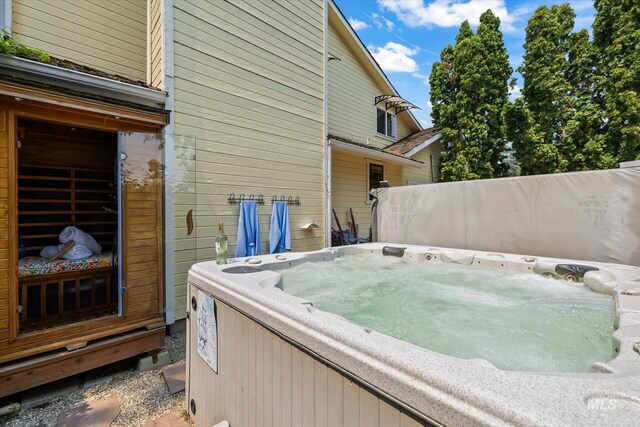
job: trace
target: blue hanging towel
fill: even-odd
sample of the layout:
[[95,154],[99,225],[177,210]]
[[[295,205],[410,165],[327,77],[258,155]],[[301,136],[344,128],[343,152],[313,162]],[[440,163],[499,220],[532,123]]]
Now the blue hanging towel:
[[252,256],[260,254],[260,226],[256,203],[255,201],[242,201],[240,205],[240,210],[238,227],[236,251],[236,257]]
[[269,238],[269,253],[281,253],[287,250],[291,250],[291,238],[287,203],[283,201],[276,201],[273,205],[270,227]]

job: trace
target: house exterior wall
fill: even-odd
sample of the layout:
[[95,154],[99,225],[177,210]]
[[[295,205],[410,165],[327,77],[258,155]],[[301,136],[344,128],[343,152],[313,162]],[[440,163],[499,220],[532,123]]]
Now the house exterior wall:
[[148,0],[148,25],[149,53],[148,58],[149,64],[148,83],[155,87],[159,88],[163,88],[162,50],[163,44],[163,39],[162,34],[163,30],[162,13],[162,0]]
[[[175,168],[180,184],[174,194],[175,282],[176,319],[185,317],[187,271],[193,262],[214,259],[214,243],[219,221],[224,221],[231,258],[235,252],[239,207],[226,202],[230,194],[264,195],[265,205],[258,207],[261,231],[262,253],[267,252],[269,224],[272,206],[270,202],[272,195],[299,196],[302,205],[289,208],[293,250],[300,251],[319,249],[323,246],[323,220],[324,204],[323,181],[324,120],[323,115],[323,35],[324,4],[322,0],[295,2],[283,0],[266,2],[174,0],[174,114],[176,159]],[[185,216],[192,209],[195,227],[193,234],[188,237]],[[302,231],[301,225],[313,219],[321,228],[316,231]]]
[[403,168],[402,179],[403,184],[407,184],[407,181],[419,181],[422,183],[438,182],[439,173],[438,166],[439,166],[440,154],[442,148],[440,142],[435,142],[412,156],[410,158],[421,162],[426,166],[423,168]]
[[[391,186],[405,185],[402,176],[403,166],[389,163],[376,159],[368,159],[363,156],[337,151],[332,151],[332,208],[335,209],[343,229],[349,229],[349,223],[351,223],[350,208],[352,208],[359,232],[359,237],[368,237],[371,224],[371,204],[367,203],[368,183],[368,162],[384,165],[384,177]],[[332,226],[337,230],[336,220],[332,218]]]
[[338,16],[333,13],[329,13],[328,52],[341,60],[333,60],[328,62],[328,116],[329,134],[346,138],[358,143],[367,144],[377,148],[383,148],[419,130],[410,117],[408,112],[400,113],[397,117],[396,140],[379,136],[376,131],[376,109],[374,105],[375,97],[384,94],[390,94],[391,90],[381,84],[380,77],[375,75],[372,66],[365,67],[367,59],[357,52],[361,50],[345,29],[341,27]]
[[20,43],[47,51],[53,56],[75,62],[107,72],[142,81],[147,81],[147,30],[147,6],[145,0],[116,0],[92,2],[88,1],[56,0],[12,0],[12,35]]

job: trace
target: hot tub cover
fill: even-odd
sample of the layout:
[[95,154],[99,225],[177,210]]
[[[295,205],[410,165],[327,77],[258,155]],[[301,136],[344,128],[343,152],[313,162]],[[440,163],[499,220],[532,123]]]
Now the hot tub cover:
[[41,257],[26,257],[19,260],[18,265],[18,276],[23,277],[52,274],[73,271],[80,271],[113,266],[113,256],[112,252],[103,252],[101,254],[78,260],[74,260],[58,259],[51,261]]

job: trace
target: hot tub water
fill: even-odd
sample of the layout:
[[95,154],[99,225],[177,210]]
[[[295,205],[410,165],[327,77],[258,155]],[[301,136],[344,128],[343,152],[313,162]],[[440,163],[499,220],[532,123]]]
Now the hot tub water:
[[340,315],[357,324],[440,353],[463,358],[484,358],[500,369],[554,372],[587,372],[593,362],[613,359],[612,337],[614,322],[614,303],[612,297],[594,292],[582,284],[548,278],[530,273],[517,274],[457,264],[410,261],[401,258],[364,255],[347,255],[327,262],[309,262],[281,271],[284,289],[287,293],[308,299],[319,309]]

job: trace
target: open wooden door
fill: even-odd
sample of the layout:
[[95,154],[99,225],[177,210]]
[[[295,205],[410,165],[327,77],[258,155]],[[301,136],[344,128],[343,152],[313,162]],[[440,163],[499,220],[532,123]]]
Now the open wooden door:
[[160,134],[146,133],[119,132],[120,162],[119,198],[120,202],[120,223],[118,263],[121,277],[119,282],[121,299],[120,310],[121,317],[163,314],[163,188],[164,178],[162,138]]

